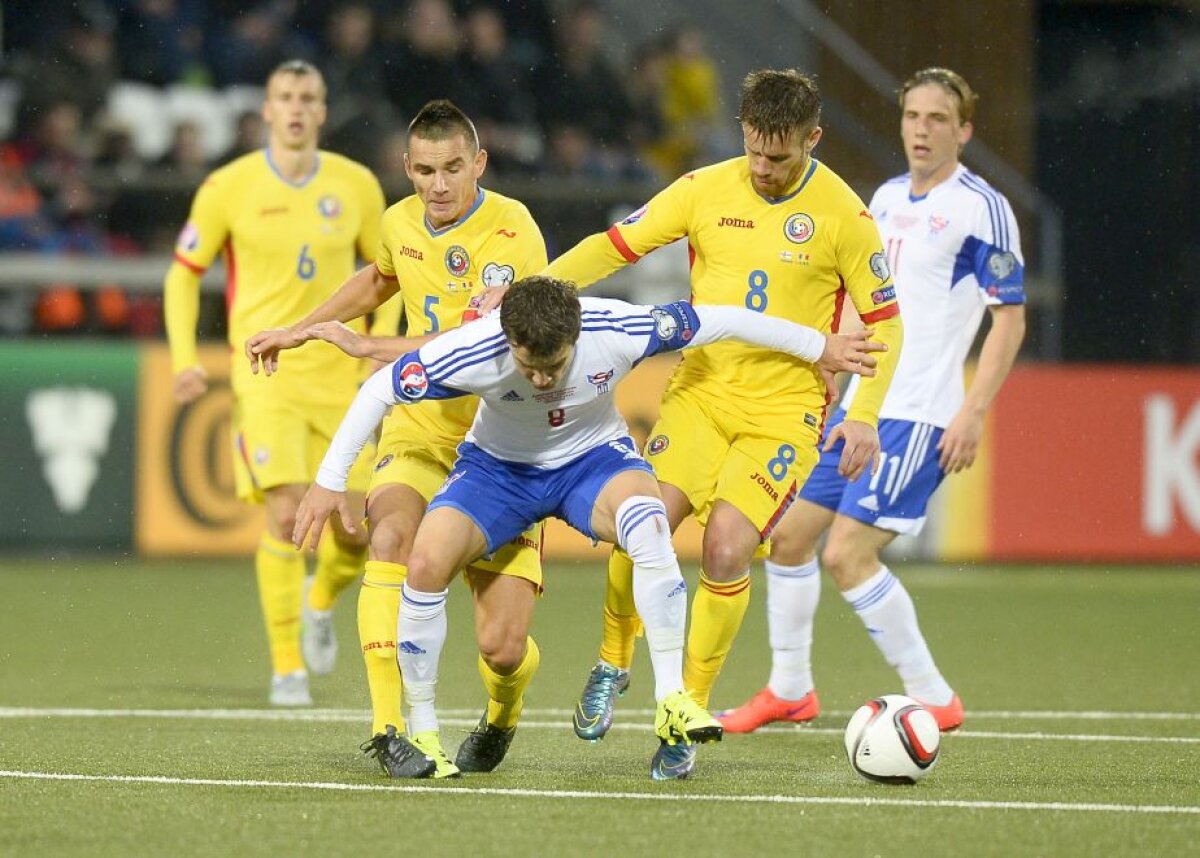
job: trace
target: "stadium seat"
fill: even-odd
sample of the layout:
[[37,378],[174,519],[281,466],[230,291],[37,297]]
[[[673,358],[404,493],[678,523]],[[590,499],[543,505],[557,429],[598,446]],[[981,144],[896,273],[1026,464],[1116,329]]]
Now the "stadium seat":
[[165,90],[166,109],[172,130],[183,121],[194,121],[201,130],[205,155],[211,161],[217,160],[230,149],[234,138],[233,115],[223,94],[208,88],[182,85],[172,85]]
[[165,98],[161,91],[152,85],[130,81],[119,81],[109,89],[107,101],[107,110],[111,118],[131,130],[134,147],[140,157],[152,161],[163,157],[170,145],[174,125],[166,110]]

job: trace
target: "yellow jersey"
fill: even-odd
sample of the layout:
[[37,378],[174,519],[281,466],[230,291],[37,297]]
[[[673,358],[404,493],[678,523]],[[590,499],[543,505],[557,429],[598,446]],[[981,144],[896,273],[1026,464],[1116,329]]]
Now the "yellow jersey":
[[[368,261],[375,259],[385,198],[378,181],[366,167],[335,153],[318,150],[316,167],[310,176],[296,184],[285,179],[274,166],[268,149],[240,157],[209,175],[198,191],[175,248],[175,260],[197,274],[204,273],[219,253],[224,254],[229,341],[235,354],[231,379],[236,394],[247,394],[254,379],[246,361],[237,359],[247,338],[260,330],[295,323],[328,299],[356,270],[356,256]],[[328,343],[314,342],[285,355],[286,370],[265,384],[259,380],[253,391],[320,404],[345,403],[353,394],[359,379],[359,364]],[[173,351],[186,352],[186,344],[172,343]]]
[[[876,338],[889,344],[889,352],[879,355],[877,375],[862,387],[868,398],[856,402],[851,418],[874,424],[897,358],[902,337],[894,288],[875,222],[864,204],[842,179],[814,158],[791,192],[775,200],[761,195],[752,187],[747,157],[741,156],[686,174],[605,233],[586,239],[554,262],[545,273],[586,286],[659,247],[686,236],[689,244],[691,300],[697,304],[738,306],[826,331],[836,331],[847,294],[866,323],[878,325]],[[671,383],[704,395],[714,405],[746,416],[821,412],[827,399],[824,384],[814,366],[780,353],[728,341],[685,352]]]
[[[454,224],[435,230],[426,219],[424,203],[414,194],[389,207],[383,216],[379,251],[375,263],[382,277],[398,280],[400,292],[382,308],[372,329],[376,334],[394,333],[402,309],[408,336],[419,336],[460,326],[472,299],[487,289],[506,285],[544,269],[548,260],[543,236],[526,207],[518,201],[480,188],[470,209]],[[475,396],[446,400],[430,400],[402,410],[431,438],[458,443],[469,429],[478,404]]]

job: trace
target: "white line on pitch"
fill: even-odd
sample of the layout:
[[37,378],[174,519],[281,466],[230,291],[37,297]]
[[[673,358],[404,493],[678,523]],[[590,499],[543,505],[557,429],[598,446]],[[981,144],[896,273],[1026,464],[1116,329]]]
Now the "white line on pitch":
[[111,775],[94,775],[0,770],[0,778],[33,780],[228,787],[233,788],[263,788],[366,792],[434,793],[467,796],[476,795],[554,799],[586,799],[770,804],[913,807],[947,809],[1021,810],[1148,814],[1173,814],[1200,815],[1200,806],[1099,804],[1095,803],[975,801],[776,795],[709,795],[651,792],[609,792],[574,790],[541,790],[533,789],[382,784],[357,784],[330,782],[305,782]]
[[[286,709],[257,710],[219,709],[90,709],[0,707],[0,718],[134,718],[192,720],[237,720],[316,723],[365,722],[369,720],[367,713],[358,710]],[[1041,732],[1013,732],[962,730],[954,735],[966,738],[1168,744],[1200,744],[1200,737],[1082,734],[1065,734]],[[804,735],[841,735],[842,728],[793,725],[770,725],[760,729],[761,733]],[[473,728],[478,722],[475,710],[439,710],[442,726]],[[526,710],[521,726],[525,729],[566,729],[569,722],[564,720],[544,721],[535,719],[551,710]],[[646,732],[653,728],[648,719],[649,709],[632,713],[621,710],[622,717],[641,715],[642,721],[618,721],[612,725],[612,730]],[[469,712],[471,717],[460,717]]]

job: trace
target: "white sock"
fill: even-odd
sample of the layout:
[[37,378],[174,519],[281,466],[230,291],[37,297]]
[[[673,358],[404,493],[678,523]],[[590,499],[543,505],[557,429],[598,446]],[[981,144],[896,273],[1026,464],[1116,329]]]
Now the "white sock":
[[671,541],[671,534],[665,507],[660,499],[648,496],[631,496],[618,507],[615,517],[619,543],[633,561],[633,593],[635,605],[642,620],[654,672],[656,700],[660,701],[670,694],[683,688],[683,658],[687,605],[687,591]]
[[667,568],[651,568],[634,565],[633,590],[635,604],[643,624],[650,654],[655,680],[655,699],[660,701],[670,694],[683,688],[683,656],[688,598],[686,585],[677,564]]
[[820,567],[816,558],[799,566],[783,566],[769,560],[765,562],[768,590],[767,606],[770,644],[772,651],[772,665],[768,687],[777,697],[786,700],[799,700],[814,689],[811,664],[811,650],[814,620],[821,590]]
[[954,694],[938,670],[919,627],[913,602],[903,585],[884,565],[880,570],[864,583],[841,594],[858,614],[885,659],[899,674],[907,695],[933,705],[948,705]]
[[402,593],[397,632],[397,657],[402,675],[404,697],[410,708],[407,720],[409,736],[439,728],[434,706],[435,693],[440,657],[447,635],[446,601],[449,590],[432,593],[416,591],[404,583]]

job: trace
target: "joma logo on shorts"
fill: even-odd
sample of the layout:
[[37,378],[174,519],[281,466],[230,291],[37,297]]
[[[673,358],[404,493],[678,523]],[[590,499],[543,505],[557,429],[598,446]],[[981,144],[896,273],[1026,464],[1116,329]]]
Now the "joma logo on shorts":
[[752,477],[752,480],[762,487],[772,500],[777,502],[779,499],[778,491],[773,486],[771,480],[756,472]]
[[726,226],[738,228],[754,229],[754,221],[740,218],[724,217],[720,217],[718,223],[718,227]]

